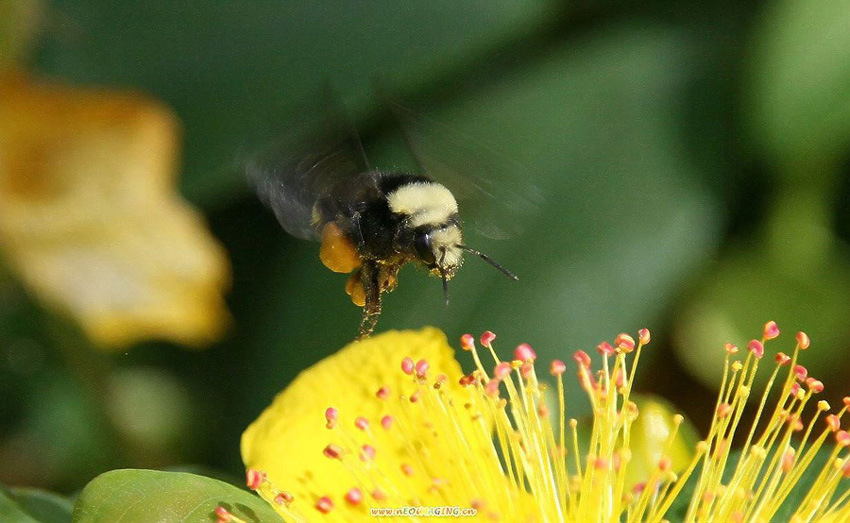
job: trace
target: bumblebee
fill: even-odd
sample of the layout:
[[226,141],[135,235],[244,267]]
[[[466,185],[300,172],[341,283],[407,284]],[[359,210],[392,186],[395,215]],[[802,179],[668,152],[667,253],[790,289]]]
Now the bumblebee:
[[411,262],[426,268],[431,275],[441,278],[447,305],[449,300],[448,282],[455,276],[463,263],[464,252],[479,257],[512,279],[517,280],[516,276],[486,255],[466,245],[464,241],[457,200],[447,187],[426,175],[403,172],[386,172],[370,168],[358,140],[357,146],[362,162],[352,153],[350,140],[306,155],[294,162],[278,153],[276,162],[255,162],[248,167],[248,173],[264,203],[273,211],[282,227],[293,237],[321,241],[319,256],[323,264],[333,272],[350,274],[345,288],[353,303],[363,308],[358,339],[367,337],[373,332],[382,309],[382,294],[396,289],[399,269]]

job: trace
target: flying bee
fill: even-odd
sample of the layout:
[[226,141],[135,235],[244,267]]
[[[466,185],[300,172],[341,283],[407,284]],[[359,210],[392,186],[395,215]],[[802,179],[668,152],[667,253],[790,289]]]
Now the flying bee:
[[248,173],[264,203],[273,211],[283,228],[294,237],[321,241],[319,256],[324,265],[333,272],[350,274],[345,288],[353,303],[363,308],[358,338],[367,337],[373,332],[382,309],[382,294],[396,289],[399,270],[409,263],[421,265],[432,275],[441,278],[446,304],[449,300],[448,284],[463,264],[464,254],[476,255],[514,281],[517,277],[494,260],[465,243],[458,204],[453,192],[427,174],[398,171],[384,171],[371,168],[356,134],[294,158],[278,154],[273,162],[256,161],[248,165]]

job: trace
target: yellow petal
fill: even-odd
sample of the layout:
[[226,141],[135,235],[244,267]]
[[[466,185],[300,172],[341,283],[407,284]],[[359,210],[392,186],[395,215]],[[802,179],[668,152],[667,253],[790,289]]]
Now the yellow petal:
[[205,344],[219,336],[229,320],[222,294],[229,283],[229,265],[225,252],[208,231],[201,215],[176,194],[174,183],[179,128],[175,116],[163,106],[139,95],[35,83],[20,77],[0,77],[0,248],[9,265],[40,300],[73,316],[92,340],[105,347],[117,349],[147,338],[167,339],[191,345]]
[[[339,425],[351,433],[358,432],[354,427],[354,418],[361,415],[371,422],[373,432],[383,431],[377,421],[381,416],[383,403],[375,397],[379,388],[388,386],[394,395],[411,388],[411,379],[398,368],[404,356],[428,360],[432,368],[447,375],[447,386],[459,390],[456,384],[462,372],[443,333],[433,327],[418,331],[391,331],[349,345],[300,374],[243,434],[241,447],[243,460],[248,468],[264,470],[273,484],[294,494],[301,510],[309,516],[316,515],[313,506],[318,496],[329,495],[339,506],[345,491],[354,486],[344,467],[339,462],[324,457],[321,452],[333,436],[325,426],[324,411],[331,405],[339,410]],[[405,481],[417,482],[416,476]]]

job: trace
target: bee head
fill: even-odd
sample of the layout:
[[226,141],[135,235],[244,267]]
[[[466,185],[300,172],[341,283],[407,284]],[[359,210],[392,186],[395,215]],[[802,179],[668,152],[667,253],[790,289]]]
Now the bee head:
[[459,246],[462,241],[462,235],[459,226],[455,223],[448,223],[435,226],[420,227],[415,231],[413,245],[418,258],[433,274],[438,275],[447,280],[452,278],[460,267],[463,260],[463,252]]
[[403,218],[404,239],[401,243],[407,253],[412,245],[412,251],[421,263],[427,267],[433,275],[441,277],[446,303],[449,301],[448,282],[456,274],[462,263],[464,251],[474,254],[516,281],[516,276],[485,255],[463,244],[461,228],[459,223],[457,202],[449,190],[440,184],[426,179],[404,184],[389,192],[387,199],[389,210],[395,215]]

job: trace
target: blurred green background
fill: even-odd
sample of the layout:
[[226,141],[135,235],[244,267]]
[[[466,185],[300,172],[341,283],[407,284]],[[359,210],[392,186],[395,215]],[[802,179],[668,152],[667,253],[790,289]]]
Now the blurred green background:
[[[772,346],[791,351],[794,330],[805,329],[814,340],[808,367],[838,395],[849,380],[850,259],[845,242],[850,235],[850,2],[838,0],[571,2],[491,0],[418,2],[268,1],[113,2],[90,0],[3,3],[2,50],[37,77],[65,85],[142,92],[173,109],[182,126],[178,192],[202,212],[232,264],[232,284],[226,300],[234,321],[225,335],[203,351],[187,351],[177,344],[151,340],[108,355],[94,349],[72,320],[40,304],[11,270],[0,279],[0,482],[74,492],[101,471],[121,467],[166,468],[189,464],[240,477],[239,438],[242,431],[298,372],[352,340],[361,314],[343,293],[345,277],[328,272],[317,259],[318,245],[287,237],[233,167],[247,152],[309,118],[304,109],[329,82],[341,95],[375,165],[389,169],[398,155],[399,134],[374,91],[376,79],[396,99],[404,100],[457,131],[489,145],[484,150],[525,166],[521,175],[545,197],[535,212],[520,217],[527,232],[505,241],[478,240],[475,245],[520,275],[517,285],[473,259],[452,282],[452,305],[444,307],[439,282],[410,267],[402,272],[400,287],[387,297],[378,330],[436,325],[454,342],[464,332],[496,331],[500,351],[528,341],[546,361],[647,326],[653,331],[653,347],[641,369],[639,390],[661,393],[703,427],[726,340],[743,345],[773,319],[787,334]],[[24,3],[39,12],[32,25],[19,22],[30,17]]]

